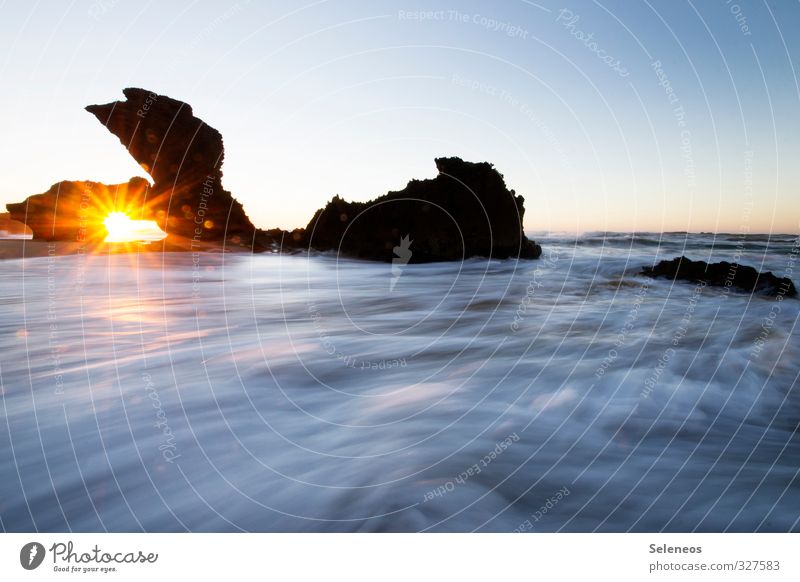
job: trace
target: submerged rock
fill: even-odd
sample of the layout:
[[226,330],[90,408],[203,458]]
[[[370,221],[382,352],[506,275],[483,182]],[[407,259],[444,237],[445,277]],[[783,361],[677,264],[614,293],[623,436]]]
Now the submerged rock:
[[218,131],[193,115],[191,106],[183,102],[142,89],[128,88],[123,90],[126,100],[86,107],[126,148],[131,155],[153,179],[154,183],[147,193],[144,206],[149,214],[165,232],[203,241],[226,241],[249,246],[256,230],[238,201],[222,187],[223,139]]
[[696,283],[703,282],[713,286],[734,287],[744,291],[772,296],[780,295],[790,297],[796,296],[797,292],[793,282],[788,278],[779,278],[771,272],[760,273],[753,267],[724,261],[710,264],[703,261],[693,261],[685,257],[677,257],[671,260],[665,260],[652,267],[643,267],[641,274],[653,277],[663,277],[675,280],[683,280]]
[[412,180],[402,191],[392,192],[368,202],[348,202],[336,196],[323,208],[317,211],[305,230],[303,243],[316,250],[336,251],[348,256],[373,260],[417,263],[437,261],[452,261],[477,256],[496,258],[539,258],[542,248],[526,238],[523,232],[524,199],[507,188],[502,175],[490,163],[472,163],[453,157],[434,160],[439,173],[434,179]]

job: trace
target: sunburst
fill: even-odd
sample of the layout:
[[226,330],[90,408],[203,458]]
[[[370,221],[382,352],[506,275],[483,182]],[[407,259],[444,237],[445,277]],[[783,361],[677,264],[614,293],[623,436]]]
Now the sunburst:
[[127,213],[120,211],[112,211],[103,219],[103,224],[107,232],[104,242],[109,243],[120,243],[149,242],[161,240],[167,236],[158,226],[155,221],[147,220],[135,220],[130,218]]

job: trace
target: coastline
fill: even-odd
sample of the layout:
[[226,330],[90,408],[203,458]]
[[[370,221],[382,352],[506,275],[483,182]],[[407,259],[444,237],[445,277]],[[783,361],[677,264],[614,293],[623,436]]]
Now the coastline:
[[48,241],[29,239],[0,239],[0,261],[39,258],[51,256],[117,254],[164,252],[240,253],[252,253],[252,249],[218,242],[197,242],[187,238],[170,236],[170,241],[158,241],[147,243],[115,243],[93,242]]

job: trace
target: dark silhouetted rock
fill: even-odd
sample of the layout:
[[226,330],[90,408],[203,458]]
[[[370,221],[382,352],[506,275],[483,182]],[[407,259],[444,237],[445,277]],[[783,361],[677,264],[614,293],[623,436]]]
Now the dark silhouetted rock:
[[524,199],[507,188],[502,175],[489,163],[470,163],[454,157],[435,159],[439,175],[433,179],[413,180],[402,191],[392,192],[368,202],[347,202],[336,195],[324,208],[317,211],[307,227],[303,242],[314,249],[336,251],[348,256],[389,262],[397,257],[394,250],[404,237],[409,237],[410,263],[459,260],[473,256],[534,259],[540,256],[542,248],[526,238],[523,232]]
[[124,211],[133,219],[154,220],[169,236],[160,247],[186,249],[196,244],[222,242],[257,250],[271,249],[283,251],[302,249],[333,250],[353,257],[385,261],[397,259],[396,249],[402,249],[402,262],[452,261],[475,256],[498,258],[538,258],[542,249],[523,234],[524,199],[507,188],[502,175],[489,163],[470,163],[454,157],[435,159],[440,174],[432,179],[410,181],[406,188],[363,203],[349,202],[337,197],[316,213],[305,230],[256,230],[239,203],[222,186],[223,140],[219,132],[194,116],[190,105],[143,89],[127,88],[123,92],[127,100],[86,107],[120,142],[153,179],[153,185],[138,177],[125,184],[109,185],[93,182],[62,182],[51,187],[47,192],[29,197],[24,202],[7,205],[13,219],[29,225],[35,238],[50,240],[102,240],[106,234],[101,222],[111,211]]
[[123,91],[127,100],[86,107],[127,149],[131,155],[154,180],[144,202],[145,214],[151,215],[165,232],[201,241],[226,241],[245,246],[251,245],[255,229],[242,207],[222,185],[223,141],[220,133],[193,115],[191,106],[180,101],[142,89],[128,88]]
[[702,282],[712,286],[733,287],[744,291],[772,296],[780,295],[790,297],[796,296],[797,292],[793,282],[787,278],[778,278],[771,272],[760,273],[752,267],[723,261],[709,264],[703,261],[693,261],[684,257],[677,257],[671,260],[663,260],[653,267],[644,267],[641,274],[653,277],[663,277],[675,280],[683,280],[697,283]]
[[12,219],[26,224],[32,231],[35,239],[52,241],[101,242],[107,234],[103,225],[103,221],[110,211],[126,211],[133,218],[152,219],[142,206],[149,184],[144,178],[134,177],[127,183],[111,185],[88,181],[64,181],[54,184],[47,192],[30,196],[21,203],[6,204]]

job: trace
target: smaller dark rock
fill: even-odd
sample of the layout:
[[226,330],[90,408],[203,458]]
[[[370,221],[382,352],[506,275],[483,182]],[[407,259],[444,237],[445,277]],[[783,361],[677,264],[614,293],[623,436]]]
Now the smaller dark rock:
[[779,278],[771,272],[760,273],[753,267],[724,261],[710,264],[703,261],[693,261],[685,257],[677,257],[671,260],[665,260],[652,267],[643,267],[641,274],[653,277],[661,277],[677,280],[683,280],[698,283],[703,282],[712,286],[732,287],[752,293],[759,293],[764,295],[793,297],[797,296],[797,291],[792,281],[788,278]]

